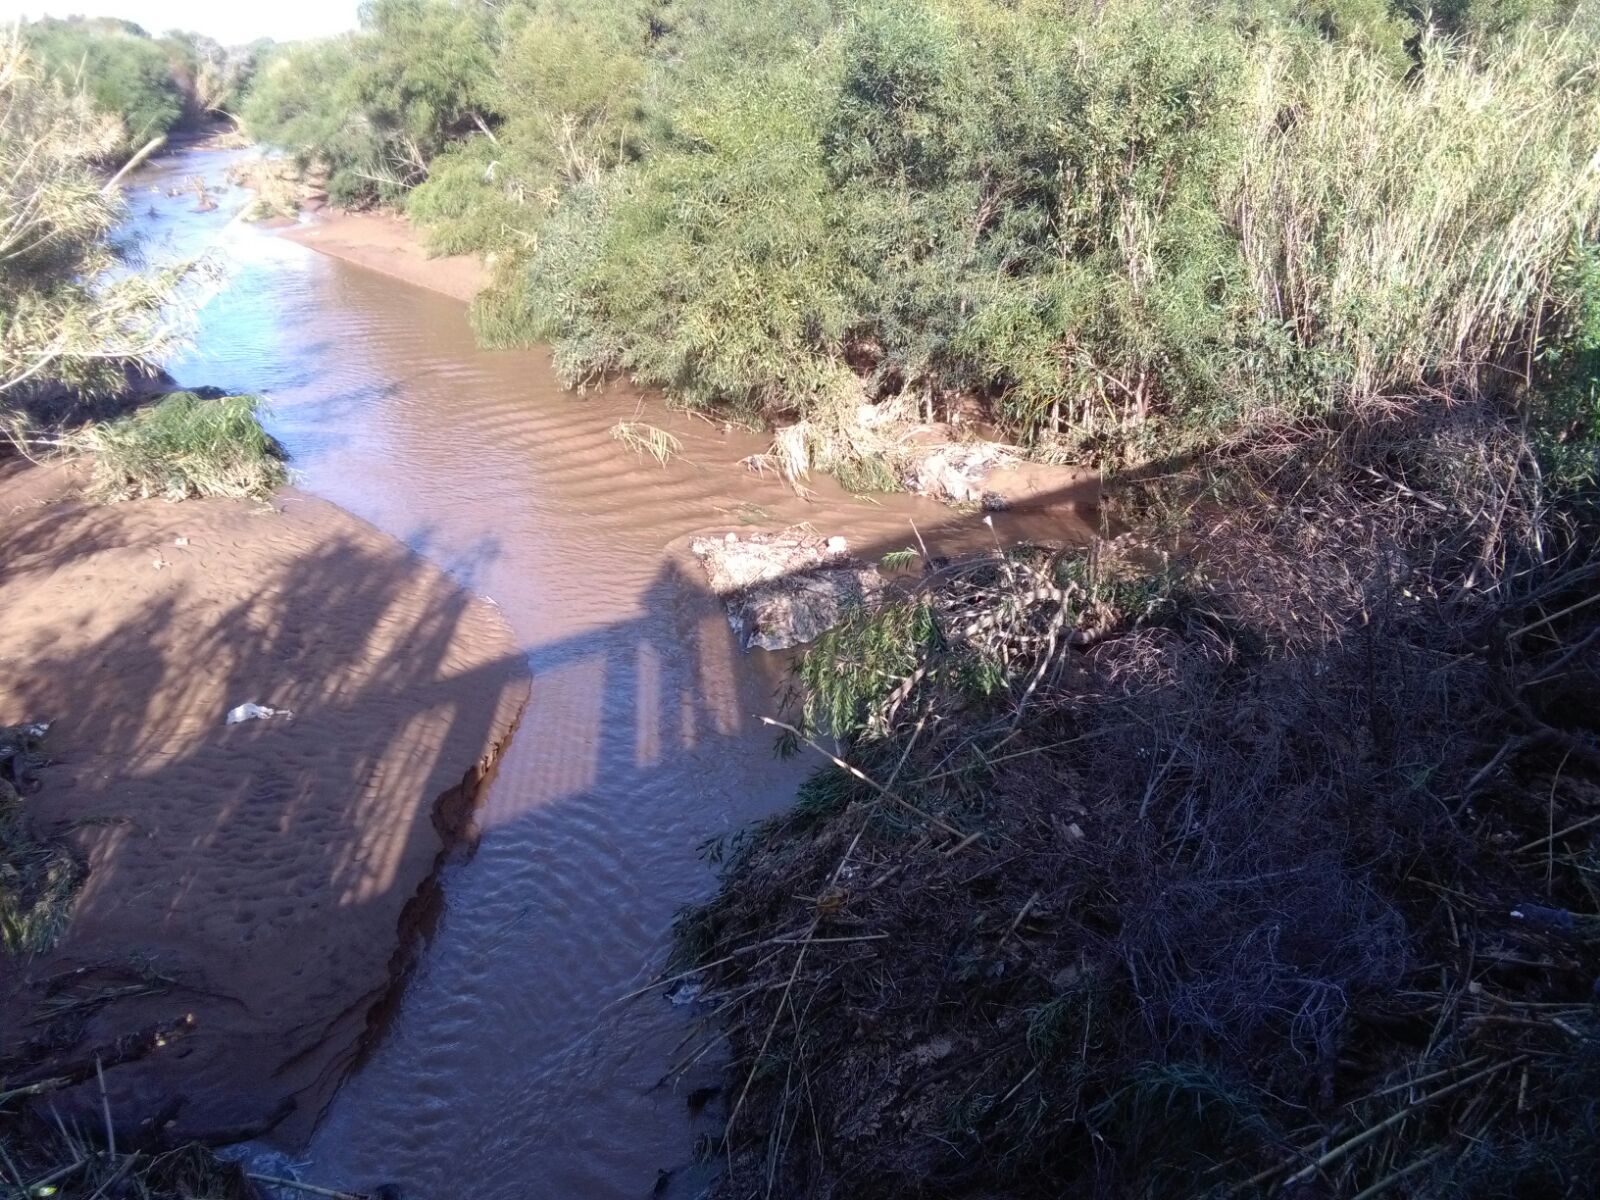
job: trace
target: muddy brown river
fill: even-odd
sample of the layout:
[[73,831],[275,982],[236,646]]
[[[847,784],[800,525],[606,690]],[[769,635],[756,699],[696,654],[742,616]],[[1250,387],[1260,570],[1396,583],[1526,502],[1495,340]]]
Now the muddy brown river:
[[[477,850],[445,868],[444,909],[396,1006],[375,1017],[375,1038],[318,1118],[284,1138],[311,1181],[356,1190],[387,1182],[422,1200],[647,1197],[662,1170],[684,1165],[711,1116],[691,1117],[684,1083],[663,1082],[694,1017],[656,990],[622,1003],[664,964],[674,914],[715,885],[700,845],[783,806],[813,761],[779,761],[759,715],[776,712],[784,662],[737,648],[719,606],[678,552],[690,534],[806,522],[868,554],[912,544],[911,518],[937,554],[992,537],[976,519],[912,497],[854,499],[824,481],[811,502],[736,465],[765,439],[677,413],[621,385],[577,395],[560,387],[543,352],[478,350],[462,304],[334,260],[232,219],[248,196],[237,189],[219,192],[216,212],[195,213],[193,197],[165,193],[194,174],[220,181],[228,154],[190,150],[145,170],[130,198],[149,259],[209,252],[227,277],[200,312],[192,347],[168,365],[180,382],[266,395],[270,430],[288,447],[301,487],[337,503],[406,543],[500,606],[533,670],[533,697],[480,814]],[[664,468],[629,453],[608,432],[624,418],[664,425],[683,441],[683,456]],[[1031,515],[1029,533],[1081,538],[1083,523],[1067,511]],[[709,1057],[691,1084],[715,1076]]]

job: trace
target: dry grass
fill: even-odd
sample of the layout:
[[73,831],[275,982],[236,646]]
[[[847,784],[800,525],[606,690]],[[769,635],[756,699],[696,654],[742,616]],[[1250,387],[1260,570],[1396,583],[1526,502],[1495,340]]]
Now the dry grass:
[[1174,556],[1124,540],[1076,557],[1032,552],[929,572],[887,610],[816,643],[797,680],[808,725],[847,735],[849,765],[813,777],[792,811],[734,842],[722,894],[680,920],[682,964],[700,967],[715,1018],[706,1034],[731,1046],[725,1196],[923,1196],[931,1178],[947,1196],[1210,1195],[1582,1196],[1598,1169],[1592,1097],[1600,1081],[1600,1032],[1591,991],[1600,969],[1594,838],[1600,827],[1599,561],[1582,510],[1549,502],[1513,429],[1485,407],[1419,404],[1321,438],[1288,432],[1242,449],[1201,502],[1185,479]]
[[654,459],[663,468],[683,451],[681,440],[663,429],[641,422],[622,421],[612,426],[610,433],[613,440],[618,441],[636,454]]

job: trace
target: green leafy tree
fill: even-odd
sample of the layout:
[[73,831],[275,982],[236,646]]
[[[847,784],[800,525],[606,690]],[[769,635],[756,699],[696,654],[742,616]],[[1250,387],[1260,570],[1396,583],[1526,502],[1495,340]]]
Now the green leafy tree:
[[125,22],[76,19],[65,20],[47,19],[25,27],[24,36],[38,62],[67,87],[84,89],[98,111],[115,116],[121,122],[121,135],[107,154],[107,159],[135,150],[151,139],[167,134],[185,114],[184,92],[174,76],[168,52],[136,26]]
[[303,167],[324,166],[330,170],[330,192],[337,201],[350,204],[375,194],[382,181],[383,143],[362,108],[356,72],[355,35],[324,41],[275,49],[259,67],[240,113],[245,129],[257,139],[285,150]]
[[396,198],[428,178],[433,159],[468,132],[489,130],[484,93],[494,75],[491,22],[486,8],[440,0],[371,0],[361,9],[361,31],[325,42],[289,47],[271,56],[259,71],[241,113],[246,126],[259,140],[288,150],[304,165],[316,164],[330,171],[330,194],[345,204]]

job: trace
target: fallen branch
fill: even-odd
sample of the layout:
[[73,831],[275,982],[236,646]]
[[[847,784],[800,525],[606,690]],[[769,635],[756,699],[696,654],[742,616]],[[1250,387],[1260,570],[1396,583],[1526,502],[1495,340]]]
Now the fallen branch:
[[0,1104],[14,1099],[45,1094],[67,1088],[97,1076],[101,1070],[139,1060],[194,1030],[196,1023],[192,1013],[177,1019],[125,1035],[86,1059],[65,1067],[53,1067],[48,1074],[41,1072],[32,1079],[0,1093]]

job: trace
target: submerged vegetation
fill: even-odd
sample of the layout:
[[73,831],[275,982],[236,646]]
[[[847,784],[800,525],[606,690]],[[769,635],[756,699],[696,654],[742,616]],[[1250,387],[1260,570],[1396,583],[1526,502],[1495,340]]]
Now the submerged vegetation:
[[642,422],[621,421],[612,426],[610,433],[612,438],[637,454],[650,457],[662,466],[681,453],[682,443],[676,436],[665,430]]

